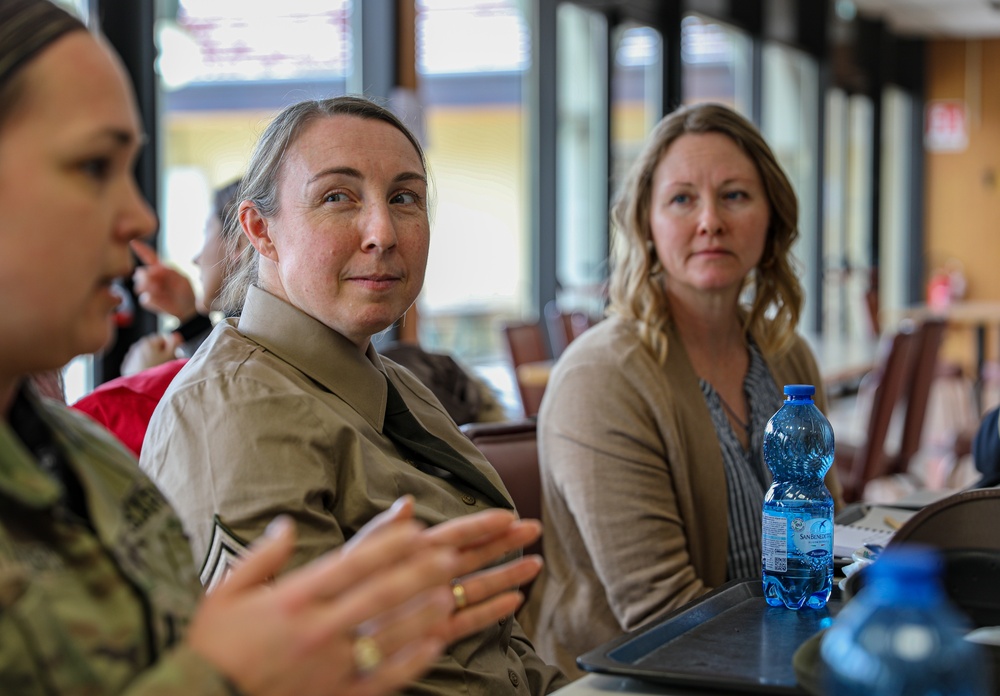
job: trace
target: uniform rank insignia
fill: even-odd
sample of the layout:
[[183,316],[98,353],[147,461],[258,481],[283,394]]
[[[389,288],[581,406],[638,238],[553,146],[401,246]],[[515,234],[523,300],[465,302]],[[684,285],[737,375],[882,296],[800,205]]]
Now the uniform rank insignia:
[[248,552],[249,545],[241,539],[221,522],[217,514],[213,518],[213,532],[209,548],[200,572],[200,580],[207,593],[211,593],[220,583],[224,581],[241,560]]

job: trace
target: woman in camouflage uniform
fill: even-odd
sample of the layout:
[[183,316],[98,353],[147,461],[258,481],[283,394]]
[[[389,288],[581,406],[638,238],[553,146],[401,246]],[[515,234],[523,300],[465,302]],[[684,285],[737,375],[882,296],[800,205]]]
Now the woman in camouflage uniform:
[[[505,617],[521,601],[518,593],[502,591],[536,574],[539,565],[527,560],[462,579],[460,595],[448,583],[538,536],[538,523],[516,523],[512,514],[496,511],[424,532],[413,520],[413,503],[405,499],[367,528],[362,541],[269,583],[290,557],[296,535],[288,521],[277,523],[216,592],[202,601],[187,543],[173,511],[123,448],[91,421],[33,393],[25,376],[60,367],[75,355],[95,351],[107,341],[116,299],[110,284],[132,271],[128,242],[150,232],[156,224],[131,175],[143,139],[132,93],[123,69],[108,47],[75,19],[45,0],[4,0],[0,5],[0,297],[6,299],[0,326],[0,692],[23,694],[332,694],[379,694],[394,690],[419,675],[447,643]],[[468,607],[454,612],[456,598]]]

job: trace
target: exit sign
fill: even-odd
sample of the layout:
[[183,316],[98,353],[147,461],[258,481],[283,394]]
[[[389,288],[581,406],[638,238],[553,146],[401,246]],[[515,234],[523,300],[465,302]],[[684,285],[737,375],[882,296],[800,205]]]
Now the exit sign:
[[964,151],[968,144],[967,120],[965,102],[961,100],[936,100],[928,102],[926,107],[924,143],[927,150],[933,152],[957,152]]

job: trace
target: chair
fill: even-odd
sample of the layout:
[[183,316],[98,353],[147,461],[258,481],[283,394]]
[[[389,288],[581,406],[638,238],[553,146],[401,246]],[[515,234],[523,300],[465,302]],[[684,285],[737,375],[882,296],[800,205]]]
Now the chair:
[[915,351],[913,358],[912,377],[906,390],[906,407],[900,444],[898,453],[891,458],[887,473],[892,474],[904,473],[907,469],[910,461],[920,448],[931,387],[936,377],[940,376],[938,369],[938,358],[946,325],[942,318],[930,318],[923,321],[916,332]]
[[913,516],[893,535],[890,545],[909,543],[919,543],[943,549],[983,549],[1000,550],[1000,537],[995,526],[1000,518],[1000,488],[985,488],[964,491],[936,502],[922,509]]
[[571,341],[576,339],[595,324],[597,320],[593,319],[590,315],[580,311],[575,311],[564,315],[564,321],[568,328],[568,332],[569,340]]
[[573,339],[573,331],[571,315],[561,311],[554,300],[547,302],[543,309],[543,313],[553,358],[558,358]]
[[[524,419],[515,421],[484,423],[471,423],[462,427],[463,431],[497,471],[509,492],[519,515],[524,518],[540,519],[542,511],[541,490],[535,419]],[[525,549],[526,553],[541,553],[541,540]]]
[[907,380],[911,378],[916,336],[911,323],[905,322],[891,339],[884,360],[862,380],[861,390],[873,389],[871,410],[863,442],[856,444],[837,441],[834,460],[841,480],[845,502],[850,503],[861,499],[866,484],[873,479],[887,474],[890,461],[885,452],[885,443],[894,411],[905,389]]
[[561,311],[555,301],[549,301],[544,307],[543,312],[553,358],[558,358],[569,344],[593,325],[591,318],[584,312],[577,311],[569,312]]
[[[516,421],[489,423],[472,423],[461,427],[463,431],[497,471],[511,496],[518,514],[523,518],[541,519],[542,509],[542,498],[536,432],[536,423],[533,418]],[[541,539],[523,550],[527,554],[542,554]],[[522,586],[522,590],[527,597],[531,585]]]
[[547,361],[551,359],[540,322],[509,322],[502,325],[525,417],[537,416],[545,386],[544,383],[525,380],[518,370],[522,365]]
[[864,309],[869,331],[872,337],[878,337],[881,332],[881,326],[879,314],[879,306],[880,302],[878,284],[878,271],[875,269],[870,269],[868,273],[868,287],[864,293]]

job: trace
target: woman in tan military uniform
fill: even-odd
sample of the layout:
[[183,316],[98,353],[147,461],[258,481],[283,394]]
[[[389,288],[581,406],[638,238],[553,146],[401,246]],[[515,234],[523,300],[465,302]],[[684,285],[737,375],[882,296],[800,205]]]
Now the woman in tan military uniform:
[[[227,280],[231,306],[242,306],[241,316],[222,322],[175,378],[153,414],[139,464],[176,505],[207,584],[226,570],[225,561],[215,550],[222,538],[234,549],[260,535],[275,512],[287,513],[297,522],[300,535],[292,563],[304,563],[351,540],[361,527],[403,493],[414,496],[418,518],[430,525],[447,524],[479,510],[514,507],[498,474],[464,435],[432,392],[406,369],[377,353],[370,338],[399,320],[415,300],[423,284],[430,240],[427,170],[419,141],[394,114],[365,98],[346,96],[298,103],[283,109],[265,130],[248,163],[241,190],[237,223],[248,240],[244,266]],[[453,644],[410,693],[538,696],[566,683],[561,671],[541,661],[514,616]]]
[[[150,232],[156,224],[131,175],[143,138],[130,86],[116,57],[75,19],[45,0],[3,0],[0,4],[0,297],[6,301],[0,316],[0,692],[23,694],[381,694],[397,689],[426,669],[446,643],[495,622],[518,606],[519,595],[500,591],[533,576],[539,564],[525,561],[462,580],[459,593],[448,583],[537,536],[539,525],[515,523],[513,514],[496,511],[425,532],[413,520],[413,502],[405,499],[367,528],[359,542],[269,584],[290,558],[297,534],[287,519],[275,524],[215,593],[203,601],[186,542],[173,511],[123,448],[91,421],[37,395],[27,386],[26,375],[59,368],[75,355],[95,351],[108,340],[115,297],[110,284],[132,271],[128,242]],[[456,598],[468,608],[454,612]]]

